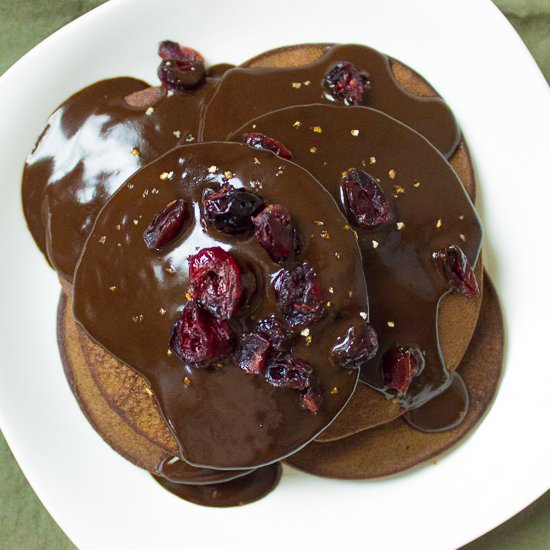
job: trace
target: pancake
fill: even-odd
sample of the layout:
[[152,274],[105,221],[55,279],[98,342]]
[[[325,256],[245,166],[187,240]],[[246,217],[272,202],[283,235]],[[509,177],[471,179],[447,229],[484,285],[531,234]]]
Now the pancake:
[[195,141],[204,104],[213,91],[219,76],[209,78],[197,89],[169,95],[163,88],[152,87],[140,80],[124,77],[99,81],[76,93],[59,106],[49,119],[24,167],[22,187],[23,209],[30,230],[36,243],[58,273],[70,282],[86,238],[101,207],[128,176],[147,163],[175,146]]
[[194,485],[216,484],[235,479],[248,473],[247,471],[219,471],[207,469],[195,468],[181,461],[170,464],[173,460],[173,454],[153,443],[127,424],[104,398],[95,383],[88,369],[88,363],[82,351],[81,342],[82,331],[75,322],[72,313],[72,299],[62,292],[59,300],[57,320],[59,349],[65,373],[70,386],[85,416],[97,433],[118,453],[135,465],[157,475],[169,478],[173,481]]
[[[100,213],[77,268],[74,290],[75,316],[88,333],[110,353],[145,376],[178,441],[181,456],[193,465],[221,469],[247,469],[273,462],[299,448],[325,428],[346,404],[355,388],[358,372],[335,365],[330,353],[338,335],[345,333],[352,324],[362,325],[368,308],[361,258],[354,234],[344,229],[346,220],[329,194],[305,170],[266,151],[256,151],[237,143],[205,143],[176,148],[139,171],[114,195]],[[214,369],[195,368],[166,351],[171,327],[183,309],[187,284],[187,256],[215,245],[230,249],[248,282],[258,292],[251,292],[241,315],[231,321],[236,336],[252,331],[258,320],[281,314],[271,283],[288,269],[297,269],[305,260],[316,270],[318,283],[324,289],[336,288],[342,277],[348,282],[345,291],[331,294],[322,318],[308,321],[309,339],[298,337],[292,351],[297,358],[313,366],[324,399],[316,414],[301,407],[296,390],[276,387],[235,367],[233,357]],[[201,223],[199,205],[204,193],[229,180],[235,187],[256,190],[267,203],[285,205],[290,211],[300,239],[300,258],[282,270],[258,244],[255,236],[229,236]],[[144,243],[143,230],[158,212],[182,197],[192,206],[189,223],[174,242],[159,251],[150,251]],[[309,232],[317,215],[325,219],[330,240]],[[159,177],[168,172],[170,178]]]
[[113,449],[132,463],[151,472],[156,470],[158,465],[166,458],[170,456],[166,451],[139,434],[125,423],[102,396],[95,384],[82,355],[79,337],[79,331],[72,315],[72,305],[62,292],[59,303],[57,320],[58,332],[58,343],[61,357],[66,376],[72,390],[84,414],[92,426]]
[[[405,401],[398,403],[369,397],[369,392],[361,391],[351,400],[359,402],[341,415],[320,439],[333,440],[393,419],[404,409],[416,408],[443,390],[450,381],[446,362],[456,367],[467,347],[476,324],[481,298],[468,299],[455,295],[443,312],[440,328],[448,329],[441,342],[448,346],[441,353],[436,329],[438,305],[449,296],[447,282],[441,278],[432,260],[433,252],[460,243],[472,265],[477,263],[481,238],[481,228],[474,209],[457,176],[445,159],[420,135],[379,111],[363,107],[340,107],[324,105],[306,105],[280,109],[254,119],[228,137],[236,141],[249,132],[264,134],[279,141],[292,152],[293,160],[313,174],[340,204],[342,211],[347,209],[341,202],[341,178],[351,167],[364,169],[375,178],[388,197],[393,195],[392,206],[398,223],[375,229],[357,228],[369,290],[372,324],[378,334],[380,347],[377,357],[362,367],[361,379],[391,400],[394,396],[385,392],[380,368],[384,355],[396,341],[404,345],[413,344],[423,351],[427,366],[412,384]],[[374,410],[372,424],[366,415]]]
[[342,479],[368,479],[397,474],[433,459],[463,440],[476,426],[487,411],[495,396],[502,372],[504,345],[503,321],[498,298],[490,280],[485,276],[483,302],[478,326],[459,371],[469,390],[469,408],[461,424],[452,430],[435,433],[426,433],[412,428],[401,419],[333,443],[313,443],[288,459],[287,463],[305,472],[320,476]]
[[[267,51],[243,63],[240,67],[261,68],[289,68],[302,66],[317,61],[330,45],[326,44],[303,44],[301,45],[287,46]],[[427,82],[423,76],[401,62],[390,57],[390,66],[395,80],[406,92],[419,97],[440,97],[432,86]],[[473,200],[475,200],[475,182],[473,166],[464,137],[463,136],[449,160],[460,178],[465,188]]]
[[[245,124],[247,120],[292,105],[304,105],[313,103],[359,105],[375,108],[401,121],[421,133],[448,158],[453,154],[460,140],[460,132],[450,108],[438,97],[419,96],[408,93],[395,81],[388,57],[370,47],[354,45],[325,46],[319,59],[306,65],[287,67],[283,70],[276,68],[254,68],[250,66],[232,69],[224,74],[205,110],[200,135],[203,140],[226,139],[231,132]],[[331,87],[328,76],[336,71],[341,76],[345,73],[347,82],[353,82],[356,93],[343,93]]]

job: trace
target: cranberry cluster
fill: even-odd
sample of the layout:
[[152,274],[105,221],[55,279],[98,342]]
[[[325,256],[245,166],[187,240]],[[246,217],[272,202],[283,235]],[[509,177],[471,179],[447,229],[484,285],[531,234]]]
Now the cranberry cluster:
[[254,332],[244,334],[241,339],[240,347],[237,356],[237,363],[245,371],[252,374],[263,375],[266,381],[273,386],[292,389],[299,391],[301,406],[312,412],[317,413],[322,402],[322,395],[313,369],[309,363],[294,357],[290,350],[294,334],[289,330],[276,317],[272,316],[259,321]]
[[258,242],[275,262],[284,262],[298,253],[299,249],[297,235],[291,214],[288,209],[279,204],[268,204],[256,194],[244,189],[236,189],[228,183],[217,190],[210,189],[205,192],[202,201],[202,216],[205,223],[226,234],[246,233],[253,229]]
[[206,367],[230,354],[234,348],[234,334],[228,322],[236,313],[242,301],[243,291],[240,269],[231,254],[219,247],[204,248],[198,253],[189,257],[189,286],[188,295],[191,299],[185,306],[172,328],[169,345],[173,353],[188,364],[195,367]]

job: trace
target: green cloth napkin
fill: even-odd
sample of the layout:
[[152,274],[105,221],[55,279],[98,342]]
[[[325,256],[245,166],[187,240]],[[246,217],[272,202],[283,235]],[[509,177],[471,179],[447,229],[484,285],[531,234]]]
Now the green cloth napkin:
[[[75,548],[44,508],[22,474],[4,439],[0,433],[0,548],[7,550],[61,550]],[[0,74],[33,46],[56,30],[80,15],[102,3],[102,0],[49,0],[45,2],[38,0],[0,0]],[[514,549],[535,550],[550,548],[550,493],[548,493],[519,514],[501,526],[465,547],[468,550],[510,550]],[[521,36],[540,66],[547,79],[550,80],[550,0],[495,0],[496,4],[505,14]]]

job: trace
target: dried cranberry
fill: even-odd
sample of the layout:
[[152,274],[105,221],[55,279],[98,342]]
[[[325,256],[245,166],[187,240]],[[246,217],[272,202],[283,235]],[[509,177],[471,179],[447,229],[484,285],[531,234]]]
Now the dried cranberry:
[[247,133],[242,135],[242,142],[256,149],[262,149],[271,151],[280,157],[286,159],[292,159],[292,154],[282,143],[275,139],[260,133]]
[[234,316],[240,304],[243,291],[240,270],[232,255],[219,247],[202,249],[198,254],[189,257],[189,295],[203,307],[218,319],[229,319]]
[[164,87],[170,90],[174,90],[180,92],[193,89],[199,86],[205,80],[205,68],[203,63],[199,62],[168,60],[163,60],[160,64],[157,72],[158,76]]
[[188,47],[183,47],[173,41],[166,40],[159,43],[158,54],[162,60],[173,60],[195,62],[204,62],[204,57],[197,51]]
[[265,377],[268,383],[276,387],[288,388],[300,390],[304,390],[312,385],[313,377],[313,370],[309,363],[295,358],[291,355],[286,353],[280,353],[272,356],[269,361],[265,373]]
[[198,367],[205,367],[231,353],[234,346],[233,334],[227,321],[216,319],[203,309],[195,302],[188,302],[173,326],[170,337],[169,346],[174,354],[191,366]]
[[348,329],[346,336],[335,345],[332,350],[333,355],[339,365],[345,368],[361,368],[362,365],[374,357],[378,350],[378,339],[375,331],[369,323],[363,323],[358,326],[353,326]]
[[326,292],[320,285],[315,271],[307,262],[303,262],[291,270],[285,268],[279,272],[274,281],[274,287],[278,306],[286,321],[292,326],[307,325],[319,320],[323,315],[325,310]]
[[147,227],[143,234],[144,240],[148,248],[159,250],[165,246],[174,239],[181,229],[189,214],[186,201],[182,199],[178,199],[168,204],[163,210],[156,214]]
[[241,369],[248,373],[257,374],[262,374],[265,369],[265,365],[270,345],[269,341],[261,335],[253,333],[248,333],[241,336],[241,345],[237,357],[237,362]]
[[251,230],[253,226],[251,218],[262,207],[264,203],[262,198],[255,194],[245,190],[237,190],[228,185],[217,191],[208,190],[204,195],[202,201],[202,211],[205,222],[223,232],[230,234],[239,233]]
[[268,340],[272,348],[276,351],[286,351],[290,348],[294,335],[294,334],[287,329],[276,317],[270,316],[259,321],[256,327],[256,332]]
[[171,90],[182,91],[195,88],[204,81],[206,73],[204,59],[201,54],[191,48],[182,47],[174,41],[164,41],[160,43],[158,53],[162,60],[158,68],[158,74],[159,78],[165,87]]
[[322,403],[323,399],[322,393],[319,388],[315,385],[309,387],[301,393],[300,398],[302,407],[306,409],[315,414],[317,413]]
[[342,177],[341,188],[344,205],[352,222],[358,226],[373,229],[393,221],[394,215],[383,191],[374,178],[363,170],[352,168],[343,173]]
[[433,257],[454,291],[461,293],[467,297],[471,298],[479,295],[479,288],[475,274],[466,256],[460,247],[456,245],[451,245],[434,253]]
[[298,246],[295,227],[292,220],[290,212],[284,206],[277,204],[272,204],[267,206],[258,214],[251,219],[255,227],[255,235],[260,245],[267,251],[269,255],[274,261],[279,262],[286,260],[297,250]]
[[402,395],[406,394],[412,381],[412,379],[420,373],[424,367],[425,361],[424,357],[420,351],[414,347],[407,347],[399,346],[390,350],[384,355],[382,365],[384,382],[388,390],[394,391]]
[[354,65],[348,62],[342,62],[335,65],[324,77],[323,84],[325,88],[325,97],[331,101],[339,101],[349,106],[357,105],[363,103],[366,90],[370,87],[370,83],[366,74],[362,72]]

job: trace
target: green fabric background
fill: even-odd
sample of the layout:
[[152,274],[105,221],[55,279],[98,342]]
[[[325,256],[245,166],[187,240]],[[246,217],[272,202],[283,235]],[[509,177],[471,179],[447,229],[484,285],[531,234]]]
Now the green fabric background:
[[[19,469],[4,439],[0,433],[0,550],[61,550],[75,548],[41,504]],[[59,28],[85,12],[102,3],[102,0],[0,0],[0,74],[33,46]],[[467,550],[497,549],[502,550],[522,549],[535,550],[550,548],[550,492],[503,525],[467,546]],[[550,0],[494,0],[509,19],[523,39],[542,69],[546,77],[550,82]]]

